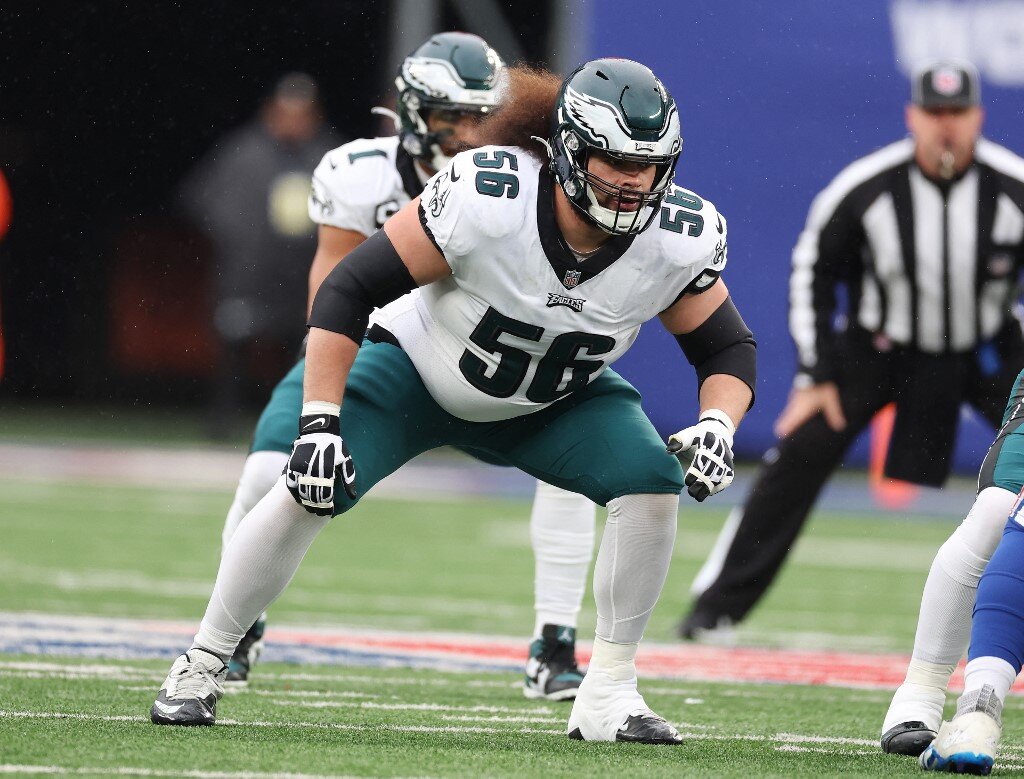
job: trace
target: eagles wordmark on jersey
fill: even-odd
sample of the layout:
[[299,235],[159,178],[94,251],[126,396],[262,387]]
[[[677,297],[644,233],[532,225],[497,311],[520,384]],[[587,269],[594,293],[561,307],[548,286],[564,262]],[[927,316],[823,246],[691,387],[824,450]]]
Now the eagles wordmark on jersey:
[[[670,184],[681,147],[678,112],[667,90],[647,67],[627,60],[603,59],[584,64],[559,86],[532,71],[510,87],[508,102],[532,115],[531,132],[517,132],[514,142],[461,152],[428,182],[421,199],[411,202],[337,265],[320,287],[312,308],[300,431],[281,479],[247,516],[217,579],[239,583],[215,590],[194,646],[225,652],[237,643],[239,625],[250,624],[289,582],[310,544],[333,515],[345,513],[381,479],[422,452],[446,445],[469,449],[608,506],[609,517],[594,573],[597,627],[590,667],[580,686],[565,732],[572,738],[678,745],[682,738],[672,725],[649,709],[638,691],[633,657],[668,570],[682,489],[700,502],[732,483],[732,437],[753,397],[756,345],[722,284],[713,283],[726,264],[726,224],[711,204]],[[703,382],[698,420],[665,442],[644,414],[636,390],[606,367],[631,345],[642,323],[659,315]],[[529,101],[516,83],[546,84],[545,104]],[[555,127],[535,160],[524,148],[547,129]],[[247,575],[255,567],[267,571],[258,587]],[[185,656],[195,676],[211,672]],[[214,699],[199,706],[212,722]]]

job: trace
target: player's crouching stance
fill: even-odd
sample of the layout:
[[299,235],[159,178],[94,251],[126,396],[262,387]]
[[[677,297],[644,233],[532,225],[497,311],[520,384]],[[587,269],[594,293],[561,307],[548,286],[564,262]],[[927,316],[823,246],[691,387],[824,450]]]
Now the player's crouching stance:
[[[318,246],[309,273],[309,308],[321,282],[348,252],[375,233],[389,216],[420,195],[429,178],[446,167],[456,153],[476,146],[477,123],[498,105],[507,71],[499,55],[483,39],[469,33],[446,32],[434,35],[403,61],[396,79],[398,136],[357,140],[328,152],[313,174],[308,215],[318,226]],[[583,680],[575,658],[575,634],[594,547],[595,505],[584,496],[538,481],[530,517],[530,537],[535,559],[534,602],[536,617],[533,639],[529,647],[522,694],[531,699],[570,700]],[[253,432],[251,449],[224,525],[223,546],[225,551],[241,521],[275,484],[289,460],[302,406],[304,357],[279,381]],[[227,690],[246,687],[263,646],[266,620],[262,617],[245,634],[228,663]],[[482,453],[466,450],[467,454],[479,458]]]
[[[192,649],[172,667],[161,701],[190,674],[197,676],[195,695],[213,719],[219,661],[230,655],[247,626],[282,592],[318,532],[382,478],[422,451],[444,445],[469,446],[608,507],[608,519],[593,578],[598,617],[593,657],[569,718],[569,736],[590,740],[679,744],[679,732],[647,707],[638,689],[633,657],[665,580],[674,542],[679,494],[683,487],[699,501],[727,487],[733,478],[731,437],[753,398],[756,345],[718,277],[726,263],[725,223],[711,204],[671,183],[681,145],[676,104],[647,67],[627,60],[595,60],[575,71],[560,89],[538,89],[546,80],[512,80],[508,101],[480,129],[490,146],[461,153],[428,183],[425,192],[343,260],[320,288],[311,315],[300,432],[284,476],[246,518],[222,561],[214,592]],[[607,367],[631,345],[641,324],[657,316],[675,334],[698,375],[700,407],[697,424],[670,437],[668,457],[633,388]],[[551,113],[555,122],[544,154],[529,136],[547,135]]]

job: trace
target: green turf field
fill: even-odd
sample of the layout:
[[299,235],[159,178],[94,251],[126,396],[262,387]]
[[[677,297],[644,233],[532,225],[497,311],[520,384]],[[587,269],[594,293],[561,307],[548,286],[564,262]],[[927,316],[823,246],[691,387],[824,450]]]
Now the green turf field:
[[[399,629],[439,629],[510,635],[532,631],[532,558],[528,534],[529,503],[521,501],[410,502],[367,500],[355,511],[337,520],[318,538],[293,583],[273,609],[276,618],[291,623],[335,623]],[[26,484],[0,481],[0,567],[4,572],[0,610],[199,619],[216,573],[223,517],[230,500],[228,493],[83,485]],[[914,521],[820,514],[803,537],[782,579],[744,627],[742,635],[763,642],[842,649],[909,650],[921,585],[935,551],[954,526],[946,521]],[[691,508],[684,502],[671,577],[646,635],[655,640],[669,640],[686,601],[686,589],[710,548],[725,513],[719,509]],[[584,607],[581,636],[593,629],[593,605],[589,599]]]
[[[148,708],[171,659],[118,661],[31,655],[0,655],[0,773],[52,773],[60,768],[95,775],[253,776],[266,774],[388,776],[735,775],[914,774],[914,761],[881,755],[874,745],[888,692],[800,686],[653,681],[643,687],[652,706],[691,735],[681,749],[579,744],[562,736],[568,707],[523,700],[514,673],[456,674],[419,670],[264,664],[251,690],[222,700],[220,726],[199,731],[158,728],[148,723]],[[532,630],[532,559],[528,538],[527,501],[422,502],[368,499],[357,511],[335,521],[320,537],[271,617],[280,622],[525,636]],[[172,619],[198,622],[212,584],[228,492],[0,481],[0,611]],[[954,523],[829,514],[816,516],[779,584],[739,634],[742,642],[865,651],[909,651],[921,584],[932,556]],[[647,633],[650,640],[670,641],[690,580],[712,543],[725,511],[702,508],[682,512],[675,560],[667,588]],[[996,770],[1024,771],[1024,716],[1013,700],[1007,710],[1006,748]],[[580,630],[584,638],[593,630],[593,603],[588,597]]]
[[[875,721],[888,701],[885,693],[796,686],[762,686],[655,682],[646,686],[648,703],[678,724],[688,740],[679,748],[571,742],[563,734],[566,706],[528,702],[513,687],[514,679],[499,675],[456,675],[421,671],[317,669],[315,680],[293,679],[296,668],[277,664],[266,667],[257,688],[222,700],[220,725],[210,729],[157,728],[145,716],[167,664],[137,661],[119,664],[125,669],[118,679],[87,672],[68,680],[57,675],[3,670],[0,685],[6,710],[37,713],[34,717],[0,720],[5,764],[90,769],[102,774],[135,768],[181,776],[248,776],[257,773],[376,776],[676,776],[903,775],[920,773],[912,759],[882,755],[873,744]],[[1020,706],[1010,704],[1008,741],[1020,739]],[[1014,773],[1024,766],[1024,751],[1007,746],[1006,755]],[[118,665],[107,663],[103,675]],[[72,715],[56,719],[55,711]]]

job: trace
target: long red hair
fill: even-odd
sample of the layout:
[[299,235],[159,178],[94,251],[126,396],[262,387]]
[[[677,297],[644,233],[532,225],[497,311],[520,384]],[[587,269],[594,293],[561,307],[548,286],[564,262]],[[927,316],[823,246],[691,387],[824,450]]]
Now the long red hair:
[[484,120],[477,129],[477,144],[484,145],[519,146],[542,162],[547,162],[547,154],[542,145],[532,139],[533,135],[547,140],[551,131],[551,120],[563,79],[546,69],[520,64],[508,68],[508,79],[504,99],[498,109]]

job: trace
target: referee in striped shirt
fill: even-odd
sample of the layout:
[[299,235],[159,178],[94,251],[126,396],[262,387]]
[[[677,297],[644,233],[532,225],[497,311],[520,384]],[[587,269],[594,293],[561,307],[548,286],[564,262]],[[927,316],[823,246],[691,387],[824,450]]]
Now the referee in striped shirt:
[[[983,119],[978,72],[965,62],[938,62],[917,72],[912,81],[912,99],[905,112],[910,136],[849,164],[814,200],[793,254],[789,324],[801,362],[789,401],[776,423],[779,445],[768,452],[745,505],[734,510],[692,588],[697,601],[678,629],[682,638],[699,638],[702,632],[742,620],[767,589],[782,565],[827,478],[838,467],[848,447],[881,407],[896,401],[897,413],[885,469],[888,476],[926,485],[940,486],[948,475],[960,406],[965,401],[998,428],[1012,381],[1024,365],[1021,325],[1012,313],[1024,251],[1024,159],[980,136]],[[838,317],[838,287],[845,287],[845,317]]]

